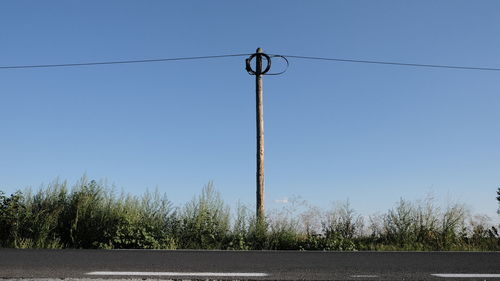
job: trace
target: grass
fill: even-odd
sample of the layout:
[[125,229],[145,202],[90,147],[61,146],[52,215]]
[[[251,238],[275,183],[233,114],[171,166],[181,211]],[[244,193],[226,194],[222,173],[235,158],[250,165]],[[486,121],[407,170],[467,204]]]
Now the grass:
[[66,182],[56,181],[37,191],[19,191],[9,196],[0,191],[0,247],[25,248],[160,249],[291,250],[353,251],[360,250],[463,250],[496,251],[500,250],[498,227],[489,225],[486,216],[471,216],[462,204],[454,204],[440,209],[431,198],[420,201],[412,202],[401,199],[395,206],[384,213],[363,218],[346,202],[338,204],[333,209],[324,211],[296,198],[282,210],[275,210],[267,214],[265,226],[257,222],[253,213],[242,204],[232,213],[210,181],[202,190],[201,194],[182,206],[176,207],[163,195],[158,192],[147,192],[140,197],[123,194],[117,195],[114,189],[108,187],[103,183],[83,178],[70,188]]

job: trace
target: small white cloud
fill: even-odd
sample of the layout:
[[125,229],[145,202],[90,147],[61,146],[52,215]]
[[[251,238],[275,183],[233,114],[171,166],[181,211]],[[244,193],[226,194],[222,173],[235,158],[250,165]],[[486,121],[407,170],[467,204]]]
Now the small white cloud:
[[281,204],[285,204],[289,203],[288,199],[289,198],[285,197],[281,199],[277,199],[273,201],[276,203]]

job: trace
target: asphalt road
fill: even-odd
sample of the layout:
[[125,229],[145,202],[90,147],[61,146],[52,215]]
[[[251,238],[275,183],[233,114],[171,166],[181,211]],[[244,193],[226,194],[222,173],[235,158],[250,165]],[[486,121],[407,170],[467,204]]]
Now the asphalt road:
[[[278,280],[489,280],[500,280],[500,252],[306,252],[284,251],[173,251],[139,250],[26,250],[0,249],[0,278],[8,279],[77,278],[136,279],[187,279]],[[448,277],[439,277],[431,274],[490,274],[488,275],[465,275],[470,278],[463,278],[464,275]]]

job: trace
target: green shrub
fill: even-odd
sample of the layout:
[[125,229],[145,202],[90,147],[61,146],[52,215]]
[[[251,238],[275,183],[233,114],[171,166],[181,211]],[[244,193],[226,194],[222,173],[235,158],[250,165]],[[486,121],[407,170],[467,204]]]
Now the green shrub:
[[249,229],[250,219],[248,213],[248,208],[247,208],[239,203],[237,207],[236,216],[233,225],[228,238],[228,242],[227,249],[230,250],[247,250],[251,249],[251,245],[248,243],[249,233]]
[[180,215],[180,219],[179,240],[179,247],[189,249],[219,249],[224,248],[230,225],[230,214],[229,209],[222,200],[220,194],[215,189],[211,181],[203,189],[201,195],[187,203]]
[[23,198],[21,193],[17,192],[13,194],[9,197],[5,196],[4,192],[0,191],[0,245],[3,247],[18,247],[20,240],[19,235],[18,235],[21,222],[20,215],[22,212],[24,207],[22,204],[22,200]]

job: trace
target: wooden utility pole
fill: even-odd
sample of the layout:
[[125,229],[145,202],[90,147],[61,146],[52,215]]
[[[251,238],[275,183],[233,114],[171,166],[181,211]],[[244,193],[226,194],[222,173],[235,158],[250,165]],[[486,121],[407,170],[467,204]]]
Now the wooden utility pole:
[[261,223],[263,222],[265,217],[264,208],[264,136],[263,102],[263,92],[262,85],[263,87],[262,72],[262,55],[263,51],[260,47],[256,51],[256,88],[256,119],[257,151],[256,156],[257,160],[256,183],[256,213],[258,222]]
[[[264,204],[264,130],[263,107],[263,88],[262,90],[263,83],[262,76],[268,72],[271,66],[271,60],[269,55],[265,54],[261,48],[258,48],[255,53],[246,59],[246,69],[248,73],[256,76],[256,127],[257,147],[256,160],[257,158],[256,185],[256,215],[257,221],[261,226],[265,219]],[[251,65],[251,61],[254,57],[256,59],[255,70],[252,69]],[[267,64],[263,70],[263,58],[266,60]]]

